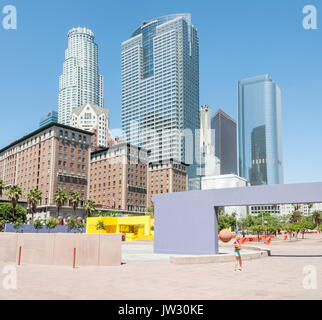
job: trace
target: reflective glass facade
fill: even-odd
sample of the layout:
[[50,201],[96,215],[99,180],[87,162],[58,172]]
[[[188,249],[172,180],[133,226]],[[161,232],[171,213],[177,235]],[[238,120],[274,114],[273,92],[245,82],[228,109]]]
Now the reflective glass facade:
[[239,122],[238,126],[239,140],[239,175],[247,179],[251,185],[274,184],[283,184],[283,178],[282,145],[281,138],[281,93],[279,88],[269,75],[264,75],[239,81],[239,101],[238,112]]
[[[122,120],[123,140],[151,151],[149,161],[168,160],[172,158],[182,162],[190,162],[186,158],[184,140],[181,135],[184,129],[191,129],[194,137],[195,130],[200,128],[199,117],[199,46],[197,30],[191,23],[190,14],[175,14],[153,19],[144,23],[134,31],[130,39],[122,43]],[[188,171],[189,178],[196,178],[197,164],[191,162]],[[191,151],[199,155],[199,139],[196,147],[192,146]],[[200,161],[195,158],[195,163]]]

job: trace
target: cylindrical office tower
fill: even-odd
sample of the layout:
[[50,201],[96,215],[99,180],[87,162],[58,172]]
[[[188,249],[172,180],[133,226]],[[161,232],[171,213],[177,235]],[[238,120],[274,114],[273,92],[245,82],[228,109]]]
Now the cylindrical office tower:
[[65,60],[63,64],[63,73],[60,77],[59,84],[59,99],[58,103],[59,123],[71,125],[71,114],[72,110],[87,103],[92,103],[103,107],[103,76],[99,75],[98,56],[98,49],[97,45],[94,41],[94,33],[88,29],[79,27],[71,29],[68,33],[68,47],[65,52]]

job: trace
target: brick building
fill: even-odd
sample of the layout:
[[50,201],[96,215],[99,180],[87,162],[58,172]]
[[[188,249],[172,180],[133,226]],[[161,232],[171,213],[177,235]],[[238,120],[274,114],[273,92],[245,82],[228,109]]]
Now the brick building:
[[112,208],[124,210],[143,212],[146,211],[147,205],[147,150],[124,143],[120,144],[114,145],[105,149],[96,151],[91,154],[90,177],[90,198],[95,201],[97,207],[106,208]]
[[148,208],[152,207],[152,195],[155,194],[165,193],[180,192],[188,191],[188,182],[187,169],[188,165],[184,163],[175,160],[171,159],[166,161],[153,162],[149,163],[148,174]]
[[92,133],[60,124],[56,123],[50,123],[14,142],[0,150],[0,178],[4,183],[4,188],[7,189],[14,185],[19,185],[22,189],[22,198],[26,198],[30,189],[36,188],[42,192],[42,198],[39,204],[41,206],[55,206],[54,199],[54,194],[57,189],[65,189],[68,195],[73,191],[78,190],[83,200],[87,199],[89,172],[89,162],[91,150],[91,137]]

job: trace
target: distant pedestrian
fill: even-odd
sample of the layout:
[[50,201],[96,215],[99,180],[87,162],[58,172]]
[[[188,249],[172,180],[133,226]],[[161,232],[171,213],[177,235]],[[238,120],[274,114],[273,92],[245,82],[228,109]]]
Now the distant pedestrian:
[[[242,261],[240,253],[241,248],[240,241],[240,237],[238,234],[237,236],[234,242],[233,242],[235,258],[235,271],[239,271],[238,272],[242,271]],[[238,266],[239,264],[239,268]]]

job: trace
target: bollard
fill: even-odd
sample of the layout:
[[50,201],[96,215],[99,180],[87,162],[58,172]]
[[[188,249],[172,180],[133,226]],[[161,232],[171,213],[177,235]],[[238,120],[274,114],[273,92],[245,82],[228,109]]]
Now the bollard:
[[75,268],[76,258],[76,248],[74,248],[73,255],[73,268]]
[[20,266],[21,260],[21,251],[22,247],[20,246],[19,245],[18,259],[18,266]]

